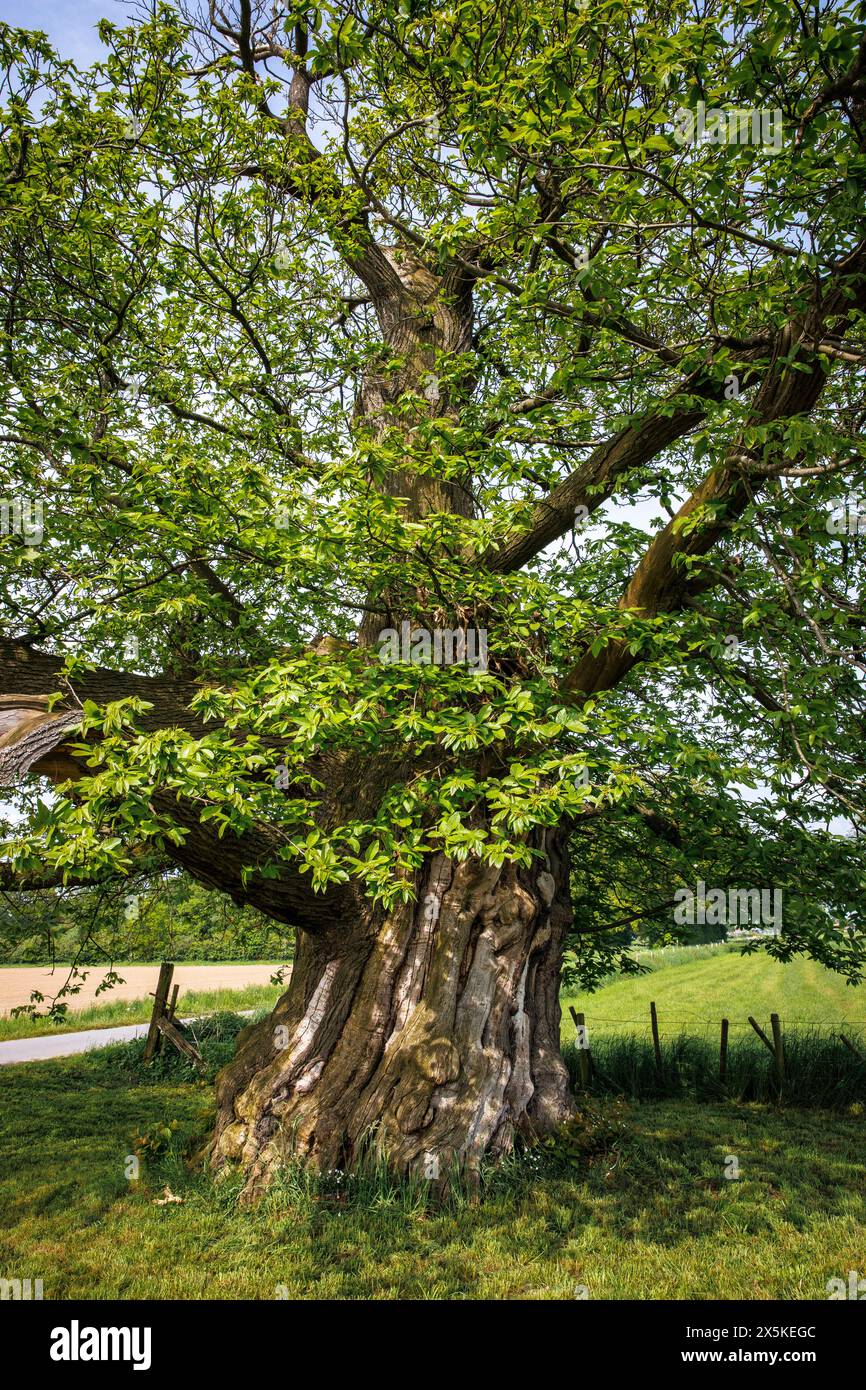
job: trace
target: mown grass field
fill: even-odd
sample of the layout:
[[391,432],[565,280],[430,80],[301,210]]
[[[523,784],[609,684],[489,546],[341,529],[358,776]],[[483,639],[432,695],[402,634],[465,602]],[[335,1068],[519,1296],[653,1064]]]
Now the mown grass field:
[[[570,1006],[584,1014],[592,1062],[589,1094],[620,1095],[640,1100],[689,1099],[703,1102],[734,1099],[853,1110],[866,1108],[866,987],[849,987],[843,979],[812,961],[796,960],[783,966],[763,954],[743,956],[738,948],[713,946],[642,953],[641,960],[650,973],[612,980],[592,994],[564,999],[563,1032],[566,1059],[575,1085],[584,1086]],[[780,1084],[773,1057],[747,1020],[751,1014],[770,1040],[772,1012],[781,1016],[785,1071]],[[650,1018],[650,1001],[657,1004],[660,1039],[661,1067],[654,1054]],[[720,1039],[722,1016],[729,1022],[725,1075],[721,1076]]]
[[[552,1159],[529,1156],[488,1177],[480,1203],[458,1198],[440,1210],[429,1207],[420,1188],[398,1188],[372,1175],[347,1193],[339,1180],[317,1185],[291,1175],[253,1211],[238,1208],[236,1183],[214,1185],[206,1175],[187,1171],[178,1153],[204,1120],[208,1088],[169,1077],[137,1084],[103,1054],[5,1069],[0,1077],[0,1277],[42,1277],[45,1298],[419,1298],[423,1299],[824,1298],[826,1280],[866,1266],[866,1191],[861,1118],[753,1106],[602,1103]],[[136,1133],[177,1120],[171,1153],[146,1164],[136,1185],[123,1172]],[[739,1181],[724,1179],[726,1157],[734,1154],[741,1165]],[[183,1203],[156,1207],[166,1182]]]
[[[424,1183],[396,1185],[378,1172],[313,1180],[291,1169],[255,1210],[239,1207],[236,1179],[214,1184],[209,1174],[187,1164],[210,1119],[211,1092],[176,1055],[162,1056],[148,1074],[141,1069],[141,1042],[65,1060],[0,1069],[0,1278],[42,1278],[45,1298],[654,1299],[823,1299],[828,1280],[866,1269],[866,1150],[862,1104],[817,1109],[716,1098],[701,1103],[671,1096],[640,1102],[609,1095],[582,1096],[579,1118],[551,1149],[537,1148],[485,1174],[480,1201],[459,1192],[440,1209],[430,1204]],[[837,1015],[859,996],[809,964],[784,967],[718,951],[659,969],[643,979],[615,982],[578,1004],[588,1016],[620,1008],[622,1025],[653,998],[674,1017],[674,1004],[711,1017],[721,1004],[766,1016],[774,1008],[795,1023],[794,999],[806,1019]],[[125,1176],[137,1135],[154,1133],[176,1123],[164,1152],[143,1160],[137,1183]],[[214,1036],[201,1043],[213,1072],[235,1044],[214,1022]],[[157,1206],[166,1184],[183,1202]],[[779,974],[786,978],[788,1008],[779,1003]],[[737,1180],[726,1178],[732,1155],[740,1166]]]
[[799,958],[782,965],[762,953],[746,956],[727,947],[647,953],[640,958],[650,969],[646,975],[616,979],[591,994],[571,994],[563,1000],[563,1038],[574,1037],[574,1027],[567,1005],[585,1013],[589,1034],[650,1032],[650,1001],[657,1003],[660,1034],[671,1036],[681,1032],[718,1035],[721,1017],[729,1018],[732,1032],[752,1033],[747,1018],[752,1014],[766,1030],[771,1012],[778,1012],[784,1027],[837,1026],[866,1032],[866,983],[852,988],[843,978],[815,962]]

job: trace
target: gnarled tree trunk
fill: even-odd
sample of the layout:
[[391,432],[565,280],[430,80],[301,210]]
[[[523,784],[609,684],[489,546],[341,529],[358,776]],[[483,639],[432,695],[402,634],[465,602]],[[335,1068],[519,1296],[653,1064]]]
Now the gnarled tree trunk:
[[[271,854],[265,828],[215,844],[193,809],[175,800],[171,810],[188,832],[176,850],[180,863],[202,880],[299,927],[299,947],[290,985],[268,1019],[244,1032],[236,1056],[217,1078],[218,1116],[210,1154],[215,1167],[238,1163],[248,1174],[246,1192],[253,1197],[281,1163],[296,1156],[323,1170],[352,1165],[367,1143],[397,1171],[414,1171],[446,1184],[454,1165],[473,1178],[485,1156],[508,1151],[517,1135],[533,1138],[554,1128],[570,1114],[568,1079],[559,1048],[559,973],[570,912],[566,829],[549,830],[530,841],[536,854],[531,869],[431,856],[414,884],[414,899],[388,912],[343,887],[314,896],[302,876],[287,868],[276,878],[241,880],[241,865]],[[66,740],[81,711],[45,715],[43,699],[28,694],[7,698],[0,764],[17,777],[42,765],[46,757],[78,765]],[[381,784],[353,764],[348,770],[330,766],[328,784],[335,802],[377,795]],[[13,683],[20,688],[51,685],[56,658],[14,662]]]
[[398,1172],[416,1172],[444,1185],[457,1167],[473,1182],[483,1158],[509,1151],[517,1134],[531,1138],[556,1128],[570,1113],[568,1078],[559,1047],[559,977],[564,935],[569,918],[565,837],[548,831],[532,871],[433,857],[419,878],[418,901],[310,936],[302,933],[291,985],[268,1018],[242,1035],[237,1055],[217,1078],[218,1121],[212,1149],[213,1166],[238,1163],[248,1172],[247,1196],[257,1193],[281,1164],[296,1156],[323,1170],[351,1166],[366,1146]]

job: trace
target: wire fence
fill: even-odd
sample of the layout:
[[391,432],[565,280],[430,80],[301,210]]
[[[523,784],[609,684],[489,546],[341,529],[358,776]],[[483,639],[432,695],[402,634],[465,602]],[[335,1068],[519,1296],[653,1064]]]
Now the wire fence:
[[787,1023],[777,1011],[766,1016],[767,1002],[762,1000],[754,1015],[730,1019],[721,1015],[712,1019],[703,1014],[660,1012],[654,1002],[643,1015],[612,1016],[577,1010],[572,1003],[567,1007],[575,1030],[565,1038],[563,1053],[575,1090],[625,1094],[640,1099],[679,1097],[711,1101],[726,1099],[777,1101],[810,1106],[852,1107],[858,1115],[866,1105],[866,1017],[790,1016]]
[[[814,1019],[798,1015],[787,1025],[789,1029],[812,1028],[866,1028],[866,1017],[858,1018]],[[686,1024],[701,1031],[719,1030],[722,1014],[712,1020],[695,1015],[674,1015],[659,1012],[658,1025],[661,1031],[669,1026]],[[627,1017],[598,1015],[584,1008],[587,1028],[603,1023],[618,1026],[626,1024],[635,1024],[650,1030],[652,1025],[649,1014],[635,1018]],[[749,1021],[731,1018],[728,1025],[732,1029],[736,1028],[751,1029]]]

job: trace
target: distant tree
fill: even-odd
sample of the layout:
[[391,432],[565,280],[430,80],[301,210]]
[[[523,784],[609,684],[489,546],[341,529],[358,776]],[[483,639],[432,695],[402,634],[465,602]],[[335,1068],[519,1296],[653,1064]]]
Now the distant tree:
[[170,960],[232,960],[277,959],[292,951],[292,930],[248,906],[237,907],[226,896],[176,872],[130,880],[112,880],[99,887],[65,886],[0,898],[0,960],[19,963],[60,963],[110,967],[119,962]]
[[856,978],[863,964],[864,545],[855,499],[864,482],[866,55],[863,4],[790,5],[789,0],[579,0],[329,3],[317,8],[231,1],[200,20],[162,8],[127,30],[103,23],[104,61],[80,72],[39,37],[4,28],[0,204],[3,484],[9,499],[2,550],[0,675],[5,779],[52,777],[55,800],[25,781],[2,873],[6,889],[123,876],[150,855],[301,931],[290,989],[220,1077],[213,1163],[241,1163],[252,1196],[291,1152],[326,1168],[354,1161],[366,1137],[398,1169],[443,1176],[557,1126],[570,1111],[558,1001],[563,954],[586,982],[618,962],[633,931],[671,935],[674,892],[696,882],[783,888],[786,926],[768,948],[781,959],[803,950]]

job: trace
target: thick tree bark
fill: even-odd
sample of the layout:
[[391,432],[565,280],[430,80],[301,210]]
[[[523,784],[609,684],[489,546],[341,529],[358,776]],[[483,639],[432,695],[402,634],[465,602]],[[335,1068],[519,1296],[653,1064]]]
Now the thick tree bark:
[[417,901],[313,936],[302,934],[291,985],[268,1019],[246,1031],[235,1058],[217,1078],[218,1121],[212,1148],[212,1165],[240,1164],[247,1172],[246,1196],[253,1197],[288,1160],[303,1159],[322,1171],[352,1166],[366,1149],[400,1173],[415,1172],[444,1186],[458,1169],[473,1183],[484,1158],[508,1152],[518,1134],[530,1138],[551,1131],[571,1113],[568,1080],[559,1045],[559,976],[564,937],[570,916],[565,836],[549,832],[537,846],[543,851],[532,870],[496,869],[472,859],[457,863],[435,855],[419,877]]

